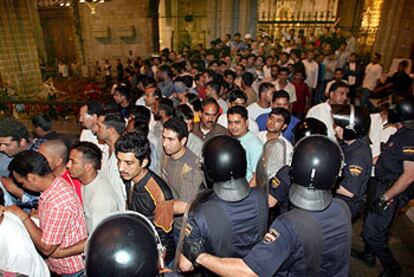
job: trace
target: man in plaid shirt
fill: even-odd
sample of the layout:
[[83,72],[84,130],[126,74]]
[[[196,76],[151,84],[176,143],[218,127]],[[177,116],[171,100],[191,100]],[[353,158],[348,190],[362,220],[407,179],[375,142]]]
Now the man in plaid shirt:
[[45,157],[38,153],[33,151],[23,151],[17,155],[9,165],[9,169],[13,174],[14,178],[26,188],[32,191],[41,192],[38,211],[40,225],[39,229],[29,215],[16,206],[11,206],[7,207],[7,211],[12,212],[20,218],[31,237],[38,250],[48,257],[47,262],[50,270],[62,276],[81,276],[83,273],[84,265],[81,253],[83,253],[87,234],[83,212],[79,199],[71,186],[64,179],[54,176]]

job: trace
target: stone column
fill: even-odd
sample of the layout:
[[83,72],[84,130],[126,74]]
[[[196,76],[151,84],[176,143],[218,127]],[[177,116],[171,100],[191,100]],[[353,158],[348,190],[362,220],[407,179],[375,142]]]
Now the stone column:
[[376,36],[376,40],[373,47],[373,51],[382,54],[382,62],[385,71],[388,71],[393,58],[409,58],[414,44],[414,15],[413,0],[384,0],[380,24]]
[[39,91],[41,87],[42,83],[41,73],[39,63],[39,58],[35,36],[38,32],[40,28],[40,22],[34,18],[38,18],[36,6],[33,0],[22,1],[4,0],[0,2],[0,9],[1,13],[0,20],[0,72],[3,81],[9,82],[12,89],[16,90],[18,95],[28,95]]
[[339,25],[340,26],[347,28],[352,28],[353,31],[357,30],[360,27],[362,18],[362,13],[364,1],[356,0],[339,0],[337,8],[337,18],[341,18]]

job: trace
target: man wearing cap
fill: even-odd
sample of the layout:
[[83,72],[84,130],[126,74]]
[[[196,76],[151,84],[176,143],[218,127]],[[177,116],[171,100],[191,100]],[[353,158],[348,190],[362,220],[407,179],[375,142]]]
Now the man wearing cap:
[[173,84],[173,97],[174,95],[173,101],[175,102],[176,106],[183,104],[187,104],[188,102],[187,94],[189,93],[188,90],[188,88],[183,82],[179,81],[175,81]]

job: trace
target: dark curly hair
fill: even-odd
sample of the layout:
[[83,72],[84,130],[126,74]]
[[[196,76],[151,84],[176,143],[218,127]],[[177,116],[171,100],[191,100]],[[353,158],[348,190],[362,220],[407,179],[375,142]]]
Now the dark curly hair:
[[115,144],[115,152],[116,154],[120,152],[123,153],[134,153],[135,157],[142,163],[146,158],[148,161],[147,168],[150,164],[150,156],[151,152],[149,140],[144,135],[134,132],[130,133],[125,133],[119,138]]

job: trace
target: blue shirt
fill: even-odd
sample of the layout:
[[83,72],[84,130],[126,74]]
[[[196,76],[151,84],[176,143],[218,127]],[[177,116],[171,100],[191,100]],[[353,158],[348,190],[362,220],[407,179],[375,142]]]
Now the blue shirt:
[[[293,115],[291,115],[291,119],[289,124],[287,128],[283,131],[283,136],[288,140],[291,142],[292,142],[293,135],[292,133],[294,128],[300,120],[300,119]],[[269,116],[269,113],[265,113],[267,114],[263,114],[256,118],[256,121],[258,125],[259,129],[259,131],[263,131],[266,130],[266,126],[267,120]]]
[[247,166],[246,181],[250,181],[256,171],[256,169],[257,165],[262,153],[263,149],[263,142],[254,134],[250,131],[248,131],[243,137],[239,138],[241,144],[245,150],[246,152]]
[[[257,244],[243,260],[257,275],[262,277],[273,276],[307,276],[306,271],[306,260],[303,243],[300,241],[299,232],[291,222],[296,220],[289,215],[293,212],[288,212],[277,218],[272,224],[268,232],[260,243]],[[319,276],[334,276],[345,277],[349,276],[352,229],[350,218],[342,204],[340,204],[338,199],[334,199],[328,208],[319,212],[309,212],[316,224],[320,225],[322,236],[322,243]]]
[[[0,181],[0,189],[3,191],[4,197],[5,206],[16,205],[22,208],[27,212],[30,212],[32,208],[37,208],[38,201],[39,197],[39,193],[30,193],[24,190],[22,199],[18,199],[7,191],[2,183]],[[8,167],[13,157],[10,157],[3,153],[0,153],[0,176],[4,176],[9,177],[10,173]],[[34,145],[32,143],[26,150],[33,150]]]

